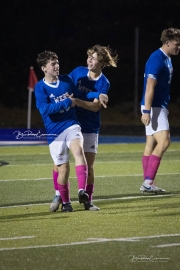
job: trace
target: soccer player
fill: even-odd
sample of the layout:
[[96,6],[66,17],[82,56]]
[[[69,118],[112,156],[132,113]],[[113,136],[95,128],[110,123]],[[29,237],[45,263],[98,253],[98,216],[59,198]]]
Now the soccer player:
[[89,196],[85,190],[87,179],[87,175],[88,171],[87,164],[83,149],[83,138],[80,126],[75,113],[76,97],[85,98],[98,98],[99,96],[102,103],[107,101],[107,95],[99,95],[99,93],[88,93],[78,90],[71,78],[67,75],[59,75],[59,64],[58,57],[54,52],[48,51],[44,51],[37,56],[37,64],[44,73],[44,78],[35,85],[35,89],[36,105],[42,117],[47,134],[47,138],[49,145],[50,153],[55,165],[57,166],[59,175],[57,184],[62,198],[62,212],[71,212],[73,211],[70,200],[68,181],[69,175],[69,148],[71,151],[75,160],[77,180],[78,180],[78,194],[80,203],[85,203],[89,201]]
[[168,106],[170,99],[170,86],[173,73],[173,69],[171,59],[171,55],[178,55],[180,48],[180,29],[173,28],[169,28],[162,31],[160,41],[161,39],[162,44],[161,48],[152,53],[146,63],[144,79],[144,89],[141,104],[142,115],[141,120],[145,126],[146,134],[146,142],[144,152],[142,158],[142,164],[144,176],[144,181],[140,188],[140,192],[166,192],[154,184],[154,180],[163,155],[169,146],[170,144],[170,135],[168,117]]
[[[115,67],[118,59],[118,55],[108,46],[101,46],[97,44],[87,50],[87,67],[83,67],[81,66],[74,69],[69,75],[77,86],[79,90],[89,92],[102,93],[107,94],[110,87],[110,84],[108,80],[102,72],[102,68],[109,66]],[[82,131],[84,139],[84,148],[85,156],[87,161],[88,169],[88,173],[87,184],[85,189],[89,197],[88,201],[84,203],[85,210],[89,210],[96,211],[100,209],[92,203],[92,196],[94,189],[94,162],[98,147],[98,136],[100,128],[100,119],[99,104],[97,99],[94,99],[94,102],[90,103],[91,107],[87,106],[82,108],[81,104],[82,100],[76,101],[76,113],[81,126]],[[50,206],[50,211],[57,211],[61,202],[61,199],[57,184],[58,171],[56,166],[54,166],[53,175],[55,194],[54,198]],[[94,107],[96,111],[92,111],[92,107]]]

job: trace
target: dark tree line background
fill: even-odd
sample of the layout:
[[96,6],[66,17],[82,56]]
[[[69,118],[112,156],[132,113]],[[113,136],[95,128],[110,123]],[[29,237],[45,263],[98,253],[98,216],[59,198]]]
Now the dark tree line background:
[[[1,42],[0,59],[1,63],[0,74],[0,105],[8,107],[10,109],[16,107],[23,108],[27,107],[28,95],[27,86],[30,66],[33,66],[38,79],[41,79],[43,75],[36,65],[36,58],[37,54],[45,50],[55,51],[59,55],[60,69],[60,73],[68,73],[77,66],[82,65],[86,65],[86,50],[94,44],[107,45],[116,50],[119,56],[118,68],[105,68],[104,73],[109,79],[111,83],[111,88],[109,93],[110,101],[109,105],[120,104],[133,101],[134,97],[134,62],[135,54],[134,50],[135,34],[135,27],[139,27],[139,64],[138,87],[138,99],[140,102],[143,83],[144,66],[147,59],[152,52],[161,46],[160,39],[160,35],[162,30],[169,27],[175,27],[180,28],[180,1],[176,0],[167,1],[155,0],[59,0],[16,0],[14,1],[5,1],[1,7],[1,15],[0,19],[1,27]],[[171,97],[172,102],[180,102],[180,78],[179,74],[180,70],[180,56],[173,57],[174,75],[172,84]],[[33,95],[33,108],[35,108],[35,101]]]

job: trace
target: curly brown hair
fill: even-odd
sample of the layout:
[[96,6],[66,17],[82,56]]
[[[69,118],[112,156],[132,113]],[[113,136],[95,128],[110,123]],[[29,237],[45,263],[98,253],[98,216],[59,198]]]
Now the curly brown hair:
[[117,67],[118,55],[117,53],[112,51],[112,49],[108,46],[101,46],[98,44],[95,45],[87,50],[87,52],[88,56],[92,56],[95,53],[97,53],[97,58],[100,63],[102,63],[102,68],[107,67],[105,66],[110,66]]
[[46,66],[46,65],[50,60],[54,61],[52,60],[58,60],[58,57],[56,53],[49,51],[45,51],[37,55],[37,59],[36,60],[38,67],[39,65],[40,70],[42,66]]

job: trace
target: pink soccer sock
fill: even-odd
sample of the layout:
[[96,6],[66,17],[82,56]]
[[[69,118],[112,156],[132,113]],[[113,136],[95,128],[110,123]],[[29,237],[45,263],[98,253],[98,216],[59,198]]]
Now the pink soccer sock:
[[143,154],[142,159],[142,164],[143,170],[144,180],[146,176],[146,172],[148,167],[149,156],[144,156]]
[[92,199],[94,188],[94,184],[87,184],[86,187],[86,191],[89,196],[89,201],[92,201]]
[[76,166],[76,174],[78,182],[78,187],[79,191],[81,189],[85,189],[87,180],[88,171],[88,167],[85,165],[78,165],[80,166]]
[[157,173],[157,171],[159,167],[161,159],[160,157],[154,155],[150,155],[148,164],[148,168],[147,168],[145,180],[152,180],[152,181],[154,180]]
[[58,183],[58,188],[61,195],[61,196],[63,203],[67,203],[70,202],[69,189],[69,184],[68,183],[64,185]]
[[58,185],[57,181],[58,177],[58,172],[57,172],[53,170],[53,180],[54,186],[54,190],[58,190]]

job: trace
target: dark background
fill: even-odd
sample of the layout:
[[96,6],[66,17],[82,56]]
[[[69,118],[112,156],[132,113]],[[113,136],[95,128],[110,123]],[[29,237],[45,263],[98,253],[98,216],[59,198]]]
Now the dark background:
[[[135,62],[135,27],[139,27],[138,92],[138,102],[140,102],[143,84],[143,80],[144,66],[147,59],[152,52],[161,46],[160,39],[160,35],[163,29],[170,27],[175,27],[180,28],[180,1],[174,0],[169,1],[153,0],[93,0],[89,1],[85,0],[15,0],[13,1],[4,1],[1,7],[0,26],[1,24],[0,75],[0,105],[7,108],[13,112],[12,108],[27,108],[28,96],[27,86],[30,66],[33,66],[38,79],[42,79],[43,75],[36,65],[36,60],[37,54],[45,50],[55,51],[59,55],[60,69],[60,73],[69,73],[71,70],[80,65],[86,65],[86,52],[89,47],[98,43],[105,46],[109,45],[112,49],[116,50],[119,56],[118,68],[105,68],[103,71],[110,81],[111,87],[109,94],[109,106],[121,105],[126,103],[133,102],[134,98]],[[180,104],[180,56],[172,58],[174,69],[174,73],[171,90],[171,102]],[[35,109],[34,94],[31,107]]]

